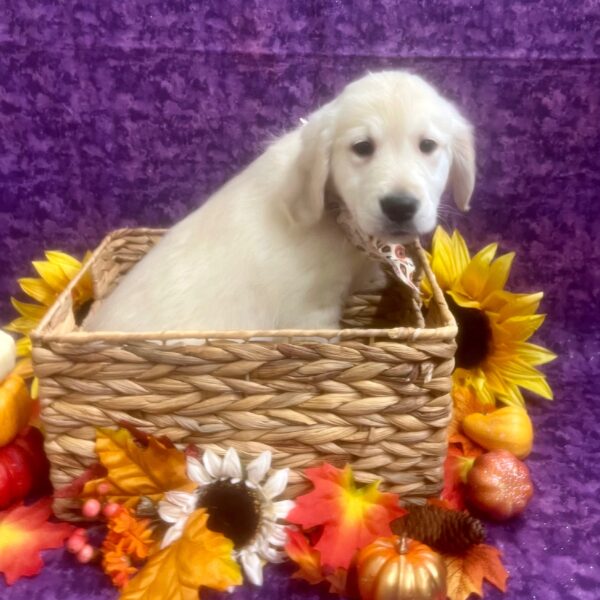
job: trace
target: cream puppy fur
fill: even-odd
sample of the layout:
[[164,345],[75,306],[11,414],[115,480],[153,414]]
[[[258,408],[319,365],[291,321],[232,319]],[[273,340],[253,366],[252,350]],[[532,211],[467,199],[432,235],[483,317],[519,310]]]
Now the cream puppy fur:
[[441,195],[448,185],[459,208],[467,210],[474,184],[474,153],[471,127],[451,103],[420,77],[404,72],[392,71],[370,74],[348,85],[338,97],[315,112],[299,127],[274,142],[260,157],[210,197],[201,207],[173,227],[151,251],[123,279],[110,296],[101,303],[84,324],[87,330],[139,331],[190,330],[257,330],[337,328],[344,299],[352,291],[372,284],[378,273],[373,263],[347,241],[332,212],[327,210],[328,199],[344,203],[362,232],[392,241],[404,242],[434,229]]

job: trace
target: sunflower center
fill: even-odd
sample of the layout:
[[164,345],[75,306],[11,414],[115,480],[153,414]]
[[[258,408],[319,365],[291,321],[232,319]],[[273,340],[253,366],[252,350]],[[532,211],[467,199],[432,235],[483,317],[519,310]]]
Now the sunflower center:
[[450,295],[445,295],[447,303],[457,322],[458,329],[457,340],[457,349],[455,357],[456,368],[470,369],[478,366],[483,362],[490,352],[492,337],[492,332],[489,320],[485,313],[478,309],[459,306]]
[[228,538],[232,540],[236,549],[246,546],[255,536],[258,531],[261,516],[259,499],[257,493],[242,482],[234,483],[228,480],[220,480],[205,487],[198,500],[198,507],[205,508],[209,516],[206,524],[210,530],[221,533]]

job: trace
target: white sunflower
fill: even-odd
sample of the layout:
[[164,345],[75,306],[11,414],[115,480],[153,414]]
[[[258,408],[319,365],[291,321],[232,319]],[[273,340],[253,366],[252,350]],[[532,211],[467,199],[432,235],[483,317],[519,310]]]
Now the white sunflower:
[[255,585],[262,585],[263,580],[262,567],[267,562],[280,562],[285,558],[282,550],[287,538],[283,521],[295,504],[290,500],[273,501],[285,490],[288,480],[289,469],[277,470],[266,478],[271,466],[271,453],[266,451],[248,464],[244,470],[236,450],[230,447],[222,459],[209,449],[204,452],[201,461],[193,457],[187,457],[187,477],[198,486],[193,492],[175,491],[167,492],[158,505],[158,512],[162,520],[170,525],[161,544],[162,549],[180,538],[190,515],[198,508],[205,508],[209,516],[207,524],[208,528],[221,533],[234,542],[234,556],[241,564],[248,579]]

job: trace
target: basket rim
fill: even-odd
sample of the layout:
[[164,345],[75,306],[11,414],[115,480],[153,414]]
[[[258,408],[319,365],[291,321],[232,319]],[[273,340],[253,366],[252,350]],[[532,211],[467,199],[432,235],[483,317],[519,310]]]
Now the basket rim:
[[48,331],[52,318],[69,299],[73,290],[110,243],[121,238],[131,235],[155,235],[164,233],[167,229],[157,228],[120,228],[106,235],[80,271],[58,297],[34,331],[29,335],[34,345],[50,342],[63,342],[75,344],[84,344],[90,342],[120,342],[186,340],[196,339],[205,340],[210,339],[241,340],[259,343],[273,341],[252,338],[322,338],[328,340],[335,338],[341,339],[364,338],[384,338],[396,341],[404,339],[415,341],[436,340],[453,338],[457,335],[458,329],[455,319],[448,307],[442,291],[433,274],[426,253],[418,241],[414,244],[420,259],[424,274],[430,282],[433,293],[431,301],[437,305],[444,324],[438,327],[428,327],[365,328],[261,330],[219,330],[215,331],[203,330],[130,332],[108,331],[100,331],[94,332],[78,331],[55,333]]

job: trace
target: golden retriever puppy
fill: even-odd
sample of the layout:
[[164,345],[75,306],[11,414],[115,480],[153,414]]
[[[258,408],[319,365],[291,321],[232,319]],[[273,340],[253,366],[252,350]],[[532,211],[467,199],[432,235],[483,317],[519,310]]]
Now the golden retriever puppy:
[[201,207],[170,229],[160,242],[130,272],[90,316],[85,326],[86,330],[141,331],[192,330],[336,329],[345,298],[352,290],[367,287],[378,274],[373,262],[350,243],[336,220],[336,213],[325,208],[331,203],[343,203],[361,233],[392,242],[405,242],[434,229],[441,195],[448,185],[459,208],[467,210],[474,184],[474,152],[471,126],[453,105],[420,77],[404,72],[393,71],[370,74],[348,85],[338,97],[312,114],[302,125],[274,142],[261,156],[217,191]]

